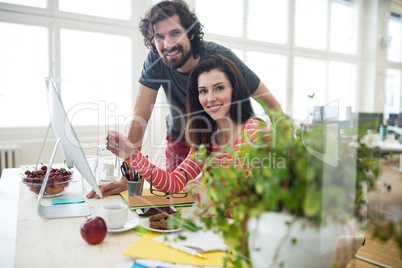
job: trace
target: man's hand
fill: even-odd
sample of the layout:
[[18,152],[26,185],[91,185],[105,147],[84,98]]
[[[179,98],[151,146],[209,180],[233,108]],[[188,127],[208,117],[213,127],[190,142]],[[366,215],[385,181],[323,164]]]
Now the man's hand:
[[[125,177],[122,177],[119,181],[108,183],[110,184],[101,185],[99,186],[101,193],[102,191],[103,196],[107,196],[111,195],[118,194],[123,191],[127,190],[127,182]],[[100,198],[93,189],[86,197],[89,198],[93,198],[98,199]]]

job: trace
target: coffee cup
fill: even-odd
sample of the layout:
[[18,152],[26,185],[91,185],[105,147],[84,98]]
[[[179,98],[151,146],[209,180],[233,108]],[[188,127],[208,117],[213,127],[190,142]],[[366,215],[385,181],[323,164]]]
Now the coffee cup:
[[128,209],[127,205],[120,203],[110,203],[112,204],[107,204],[102,206],[100,212],[101,217],[105,220],[108,229],[117,229],[123,227],[126,222],[127,222],[128,216]]

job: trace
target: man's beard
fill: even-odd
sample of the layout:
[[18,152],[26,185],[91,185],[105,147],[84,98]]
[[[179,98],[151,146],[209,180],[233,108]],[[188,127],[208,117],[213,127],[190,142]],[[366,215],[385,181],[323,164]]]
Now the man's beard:
[[178,48],[175,47],[170,50],[178,49],[182,54],[182,55],[180,58],[171,60],[168,60],[165,55],[166,52],[164,52],[163,61],[170,69],[176,70],[180,68],[185,65],[185,64],[188,60],[190,57],[192,52],[191,49],[189,51],[185,52],[181,46],[176,47]]

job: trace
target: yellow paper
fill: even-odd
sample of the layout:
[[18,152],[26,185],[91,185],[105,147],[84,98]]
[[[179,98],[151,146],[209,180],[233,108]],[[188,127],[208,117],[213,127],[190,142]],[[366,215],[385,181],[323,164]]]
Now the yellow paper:
[[169,247],[163,243],[152,240],[153,238],[162,235],[158,233],[150,232],[146,234],[139,240],[125,251],[123,254],[124,255],[131,257],[157,260],[175,263],[179,263],[183,264],[201,266],[210,266],[223,267],[223,259],[227,253],[223,252],[213,252],[203,253],[206,258],[205,259],[197,257],[191,255]]
[[[151,194],[149,189],[147,188],[145,189],[143,189],[142,196],[150,196],[153,194]],[[120,195],[126,200],[128,200],[128,192],[127,190],[125,191],[120,192]]]

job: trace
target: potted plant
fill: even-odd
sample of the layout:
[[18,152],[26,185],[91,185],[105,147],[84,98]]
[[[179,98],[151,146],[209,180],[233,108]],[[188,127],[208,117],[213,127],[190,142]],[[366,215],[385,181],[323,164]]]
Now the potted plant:
[[[272,122],[270,147],[262,137],[252,146],[245,145],[241,151],[246,162],[239,168],[235,168],[233,164],[227,168],[215,166],[213,162],[207,162],[203,167],[204,176],[203,183],[208,189],[206,196],[209,206],[204,206],[200,211],[200,221],[204,223],[206,228],[215,229],[235,254],[228,254],[225,261],[235,267],[259,266],[258,261],[264,258],[264,267],[292,267],[292,258],[300,263],[300,256],[290,255],[283,256],[282,250],[286,247],[301,245],[304,238],[310,239],[311,235],[303,234],[304,230],[319,234],[318,238],[321,250],[323,245],[333,243],[327,249],[332,255],[325,258],[333,263],[339,226],[353,226],[355,232],[361,226],[352,223],[364,223],[367,218],[365,211],[365,195],[367,187],[374,184],[378,174],[378,165],[379,155],[376,150],[360,142],[355,146],[351,146],[350,138],[338,136],[337,129],[333,132],[327,123],[307,127],[297,132],[290,117],[282,116]],[[273,231],[277,238],[275,243],[273,237],[261,237],[260,228]],[[195,156],[199,159],[206,159],[206,150],[200,149]],[[346,258],[347,264],[359,247],[352,247]],[[182,226],[191,230],[197,229],[193,223],[186,221]],[[202,213],[213,209],[214,217]],[[333,264],[310,264],[314,266],[322,267]],[[271,246],[270,253],[264,250],[264,245]],[[306,243],[311,246],[312,252],[316,250],[310,240]],[[362,134],[356,133],[358,142],[362,140]],[[280,226],[273,221],[275,217],[279,218]],[[267,110],[271,118],[275,118],[274,114]],[[228,150],[234,158],[239,156]],[[243,168],[244,166],[252,169],[247,172]],[[232,217],[233,221],[228,221],[228,214]],[[278,230],[285,226],[282,233]],[[262,222],[266,218],[268,222]]]

